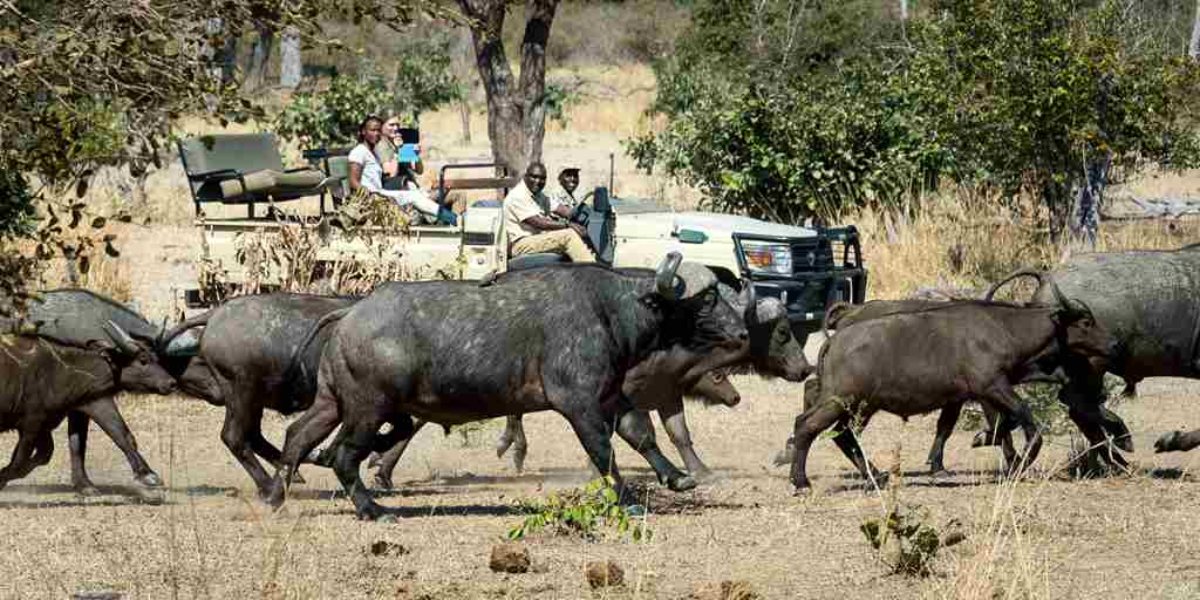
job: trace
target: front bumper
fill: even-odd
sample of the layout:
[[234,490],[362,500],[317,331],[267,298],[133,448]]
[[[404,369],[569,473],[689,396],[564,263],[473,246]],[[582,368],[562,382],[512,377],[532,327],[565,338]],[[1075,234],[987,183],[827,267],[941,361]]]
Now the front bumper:
[[[839,301],[861,304],[865,301],[868,276],[863,264],[861,248],[857,231],[853,226],[833,229],[819,229],[815,238],[788,238],[754,235],[734,234],[733,238],[742,278],[754,284],[757,297],[772,297],[781,300],[786,308],[789,321],[797,338],[804,339],[810,334],[821,329],[826,309],[832,304]],[[790,244],[793,254],[794,273],[789,274],[769,274],[751,270],[747,267],[742,249],[742,241],[759,241]],[[796,260],[802,256],[807,260]]]

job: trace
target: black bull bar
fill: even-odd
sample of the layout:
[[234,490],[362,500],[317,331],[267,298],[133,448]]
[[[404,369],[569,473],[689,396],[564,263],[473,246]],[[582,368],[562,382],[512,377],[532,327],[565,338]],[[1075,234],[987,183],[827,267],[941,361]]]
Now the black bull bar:
[[[792,237],[734,233],[732,237],[742,279],[751,281],[759,298],[772,297],[779,299],[785,306],[790,324],[796,337],[803,342],[809,334],[821,329],[826,309],[837,300],[860,304],[866,300],[867,271],[864,266],[858,231],[853,225],[839,228],[816,228],[817,235],[812,237]],[[787,274],[764,272],[750,269],[743,250],[743,243],[749,241],[789,245],[792,257],[792,273]]]

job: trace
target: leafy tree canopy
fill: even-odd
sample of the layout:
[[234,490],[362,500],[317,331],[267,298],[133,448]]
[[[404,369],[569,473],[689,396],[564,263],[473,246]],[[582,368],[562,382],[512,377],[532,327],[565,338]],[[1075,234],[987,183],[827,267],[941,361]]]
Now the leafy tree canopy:
[[643,169],[656,168],[702,189],[712,207],[792,222],[813,213],[834,218],[857,207],[912,208],[921,191],[948,179],[962,185],[988,185],[1010,197],[1023,192],[1042,199],[1061,222],[1069,210],[1071,195],[1085,183],[1087,167],[1098,159],[1111,163],[1110,174],[1118,178],[1154,163],[1179,168],[1194,166],[1200,158],[1194,121],[1200,72],[1165,28],[1179,28],[1170,13],[1125,0],[1080,3],[1019,0],[934,1],[901,29],[880,24],[880,15],[854,3],[822,7],[781,1],[703,0],[678,53],[657,65],[658,96],[650,112],[666,126],[633,139],[628,148]]
[[[81,196],[90,175],[98,166],[155,163],[170,137],[172,121],[183,115],[205,115],[218,120],[239,120],[262,115],[251,98],[240,96],[236,81],[223,83],[210,59],[227,35],[239,35],[253,26],[294,27],[312,43],[337,44],[323,36],[319,26],[322,16],[337,16],[354,20],[373,19],[397,26],[410,22],[421,11],[443,14],[447,10],[424,0],[360,0],[350,3],[333,0],[195,0],[187,2],[160,0],[0,0],[0,99],[0,194],[0,244],[8,244],[14,236],[33,235],[35,210],[74,185]],[[63,225],[50,218],[36,232],[43,244],[61,242]],[[0,291],[15,292],[23,285],[19,272],[0,264]],[[73,214],[81,209],[74,204],[65,208]]]

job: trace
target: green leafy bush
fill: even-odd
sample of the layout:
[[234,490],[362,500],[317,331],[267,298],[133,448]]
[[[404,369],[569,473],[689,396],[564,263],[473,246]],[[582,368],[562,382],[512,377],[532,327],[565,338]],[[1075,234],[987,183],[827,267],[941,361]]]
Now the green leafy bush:
[[359,124],[369,115],[383,116],[391,105],[391,96],[382,77],[375,76],[359,77],[336,75],[330,79],[328,89],[296,94],[289,106],[278,115],[275,124],[276,132],[285,139],[298,139],[305,148],[350,145],[356,142]]
[[902,511],[898,506],[893,506],[882,519],[876,518],[867,519],[860,525],[860,530],[874,549],[880,553],[880,559],[892,569],[893,573],[925,577],[932,574],[931,563],[936,557],[942,545],[938,532],[935,528],[925,523],[926,518],[915,511]]
[[527,515],[523,522],[509,531],[507,537],[514,540],[520,539],[548,528],[553,535],[576,535],[592,541],[600,536],[601,528],[607,526],[615,529],[618,537],[630,535],[634,541],[649,539],[653,532],[645,525],[644,517],[631,516],[621,504],[611,475],[590,481],[583,489],[552,493],[544,500],[539,499],[519,501],[516,510]]

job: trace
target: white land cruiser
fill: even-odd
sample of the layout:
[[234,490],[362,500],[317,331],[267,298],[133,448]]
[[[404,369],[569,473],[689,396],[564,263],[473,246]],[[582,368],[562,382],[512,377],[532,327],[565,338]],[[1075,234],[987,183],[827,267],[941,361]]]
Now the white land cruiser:
[[[656,267],[667,252],[679,251],[685,259],[710,266],[722,281],[739,288],[745,281],[753,284],[759,297],[778,297],[784,302],[795,333],[801,340],[820,327],[826,307],[837,300],[864,302],[867,282],[857,230],[852,226],[836,228],[810,228],[778,224],[742,216],[698,211],[678,212],[652,201],[608,196],[607,188],[596,188],[575,219],[587,226],[589,241],[601,261],[616,267]],[[451,170],[495,168],[492,164],[446,165],[439,172],[439,193],[467,189],[497,189],[497,198],[473,201],[454,226],[412,226],[409,238],[402,243],[401,261],[463,279],[480,279],[490,272],[531,267],[566,259],[556,255],[531,255],[509,260],[500,199],[516,178],[453,179],[446,176]],[[267,217],[254,218],[253,208],[248,218],[196,221],[203,231],[209,259],[223,266],[227,283],[237,285],[245,276],[234,241],[237,234],[255,231],[268,233],[283,225]],[[363,255],[369,250],[361,240],[340,237],[335,229],[316,251],[317,264]],[[337,156],[308,156],[323,161],[326,174],[337,175]],[[205,306],[199,290],[187,290],[189,307]],[[341,195],[339,185],[329,187],[335,198]]]

